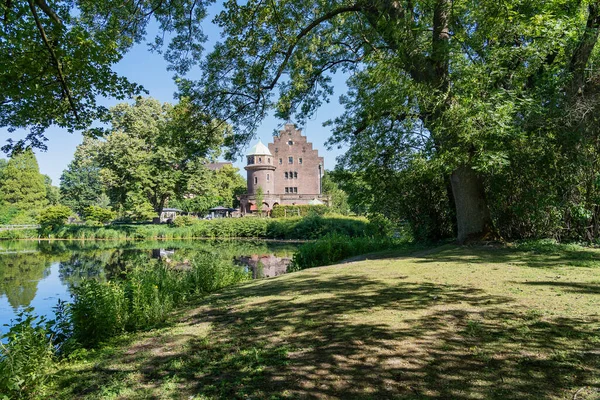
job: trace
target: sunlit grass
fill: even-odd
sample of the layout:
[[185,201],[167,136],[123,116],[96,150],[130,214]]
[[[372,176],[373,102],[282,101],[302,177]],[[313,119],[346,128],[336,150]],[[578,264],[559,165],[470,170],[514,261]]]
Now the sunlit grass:
[[242,398],[265,399],[293,398],[382,399],[392,398],[413,399],[438,398],[467,399],[574,399],[598,399],[600,383],[600,317],[598,251],[581,248],[560,248],[549,251],[520,247],[458,247],[447,245],[435,250],[419,250],[408,257],[410,249],[384,253],[388,258],[311,269],[266,280],[256,281],[212,295],[177,314],[175,326],[131,336],[105,349],[92,352],[62,371],[54,389],[54,398],[186,398],[207,399]]

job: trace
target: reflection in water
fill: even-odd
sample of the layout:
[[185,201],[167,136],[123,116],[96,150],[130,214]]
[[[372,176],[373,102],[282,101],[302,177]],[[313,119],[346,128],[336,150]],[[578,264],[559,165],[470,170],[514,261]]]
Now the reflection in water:
[[12,254],[2,254],[2,268],[0,268],[0,296],[5,295],[11,307],[16,310],[20,307],[25,307],[29,306],[36,295],[38,281],[45,278],[49,272],[50,261],[46,258],[35,253],[14,253]]
[[252,279],[263,278],[267,278],[281,275],[287,272],[287,268],[291,261],[291,257],[278,257],[272,254],[262,255],[255,254],[251,256],[244,256],[236,257],[235,260],[240,264],[248,267],[252,272]]
[[0,241],[0,331],[3,331],[2,324],[9,323],[20,307],[34,306],[38,314],[52,317],[52,308],[59,298],[68,301],[70,297],[70,289],[76,286],[86,279],[113,280],[125,277],[130,269],[156,262],[164,262],[174,268],[183,269],[189,268],[193,259],[200,254],[208,254],[215,257],[230,260],[238,264],[246,266],[252,273],[253,278],[272,277],[285,273],[291,257],[298,245],[290,244],[241,241],[143,241],[137,242],[115,241],[59,241],[45,242],[23,241]]

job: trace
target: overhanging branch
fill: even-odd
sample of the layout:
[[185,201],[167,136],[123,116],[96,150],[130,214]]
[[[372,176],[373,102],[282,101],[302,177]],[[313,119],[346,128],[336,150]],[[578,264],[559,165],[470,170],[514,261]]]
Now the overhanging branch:
[[41,23],[34,4],[33,0],[28,0],[28,3],[38,29],[45,45],[48,49],[57,70],[59,81],[62,89],[69,102],[69,104],[74,114],[76,119],[79,120],[77,109],[69,88],[65,79],[61,63],[57,55],[49,41],[45,31]]

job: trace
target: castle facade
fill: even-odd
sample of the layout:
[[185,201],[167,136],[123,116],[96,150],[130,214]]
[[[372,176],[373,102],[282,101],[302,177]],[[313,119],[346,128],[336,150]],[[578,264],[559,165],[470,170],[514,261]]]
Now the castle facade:
[[257,189],[262,188],[263,198],[262,211],[270,211],[275,205],[293,205],[328,204],[330,199],[322,194],[322,179],[324,172],[324,158],[319,156],[318,152],[294,124],[286,124],[273,141],[266,146],[260,141],[251,148],[247,154],[247,164],[245,168],[247,172],[247,194],[240,196],[240,213],[247,214],[259,210],[256,200]]

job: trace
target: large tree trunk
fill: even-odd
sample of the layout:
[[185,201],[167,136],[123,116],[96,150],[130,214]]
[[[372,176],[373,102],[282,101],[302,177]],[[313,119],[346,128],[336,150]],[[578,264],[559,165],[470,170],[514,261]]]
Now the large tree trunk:
[[491,219],[485,195],[483,183],[481,179],[473,169],[467,166],[461,166],[454,171],[451,176],[452,191],[456,208],[457,231],[457,241],[462,244],[469,240],[478,240],[483,238],[491,232]]

